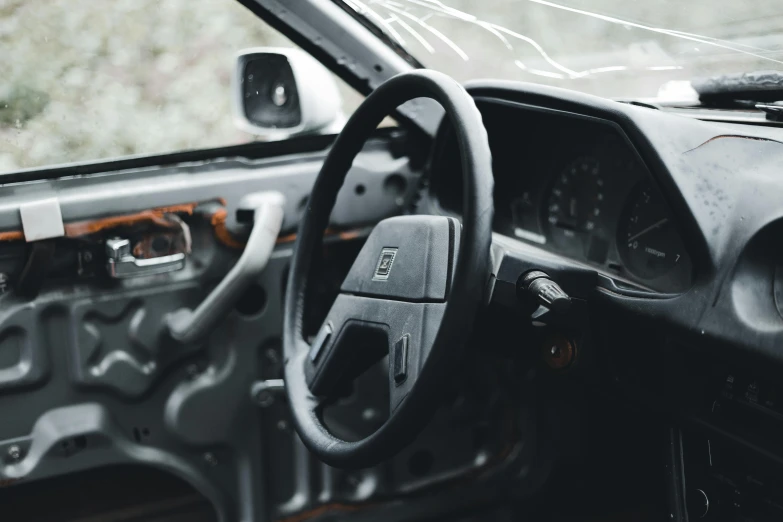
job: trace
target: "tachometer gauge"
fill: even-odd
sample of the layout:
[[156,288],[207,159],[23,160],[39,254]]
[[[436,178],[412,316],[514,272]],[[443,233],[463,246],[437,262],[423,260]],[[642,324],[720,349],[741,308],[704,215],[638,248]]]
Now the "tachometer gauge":
[[659,193],[647,182],[642,182],[631,194],[618,226],[618,249],[621,257],[630,272],[643,279],[654,279],[667,273],[680,263],[686,255],[684,245],[671,219],[668,208]]
[[550,227],[556,228],[566,237],[573,237],[579,233],[591,233],[595,228],[602,211],[604,181],[601,175],[600,165],[597,159],[590,157],[584,157],[578,159],[567,166],[558,176],[553,185],[547,201],[546,212],[546,219]]

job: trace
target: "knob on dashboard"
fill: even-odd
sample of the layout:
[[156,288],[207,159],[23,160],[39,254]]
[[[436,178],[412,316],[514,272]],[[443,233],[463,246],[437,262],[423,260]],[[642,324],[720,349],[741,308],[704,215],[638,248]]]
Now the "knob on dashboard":
[[542,305],[558,313],[563,313],[567,311],[571,304],[571,298],[561,288],[556,282],[551,279],[546,273],[536,270],[531,270],[523,275],[518,282],[518,294],[521,294],[538,305]]
[[687,491],[686,504],[688,515],[690,520],[705,519],[709,516],[710,510],[710,503],[708,495],[703,489],[693,488]]

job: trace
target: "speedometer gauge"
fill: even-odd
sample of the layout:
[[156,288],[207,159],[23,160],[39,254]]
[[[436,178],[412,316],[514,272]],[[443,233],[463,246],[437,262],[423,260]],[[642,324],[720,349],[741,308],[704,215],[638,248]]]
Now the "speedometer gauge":
[[547,201],[547,221],[550,226],[559,229],[567,237],[572,237],[579,233],[591,233],[596,227],[596,223],[602,211],[603,193],[604,182],[602,177],[598,160],[590,157],[578,159],[567,166],[558,176],[553,185]]
[[579,158],[567,165],[552,181],[543,205],[542,214],[547,241],[559,252],[601,264],[605,261],[609,245],[604,218],[604,179],[600,161],[593,156]]
[[669,272],[682,262],[685,255],[684,245],[671,219],[668,208],[659,193],[647,182],[642,182],[632,193],[624,210],[618,229],[618,248],[620,255],[630,272],[643,279],[654,279]]

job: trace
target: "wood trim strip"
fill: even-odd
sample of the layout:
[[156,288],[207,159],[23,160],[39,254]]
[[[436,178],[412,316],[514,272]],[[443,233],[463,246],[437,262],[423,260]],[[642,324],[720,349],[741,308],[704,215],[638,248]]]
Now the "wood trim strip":
[[[188,203],[156,208],[134,213],[91,220],[78,221],[64,224],[65,237],[72,238],[80,237],[123,226],[130,226],[145,222],[150,222],[168,228],[176,228],[176,224],[164,218],[165,214],[174,213],[192,215],[199,203]],[[228,214],[226,208],[219,208],[210,215],[210,222],[217,240],[223,245],[229,248],[240,250],[244,248],[246,243],[243,239],[237,238],[229,231],[226,225]],[[342,231],[327,229],[324,234],[325,237],[337,236],[341,240],[350,240],[355,239],[361,235],[363,229],[354,229]],[[25,239],[23,231],[19,230],[0,232],[0,242],[21,241]],[[295,242],[297,234],[291,233],[278,237],[276,244],[286,244]],[[222,204],[226,203],[221,199],[217,199]]]
[[[64,224],[65,236],[71,238],[79,237],[122,226],[129,226],[148,221],[170,228],[176,228],[176,224],[165,219],[164,215],[168,213],[181,213],[192,215],[198,203],[189,203],[151,209],[135,213],[90,220],[78,221]],[[22,241],[26,238],[22,230],[0,232],[0,241]]]

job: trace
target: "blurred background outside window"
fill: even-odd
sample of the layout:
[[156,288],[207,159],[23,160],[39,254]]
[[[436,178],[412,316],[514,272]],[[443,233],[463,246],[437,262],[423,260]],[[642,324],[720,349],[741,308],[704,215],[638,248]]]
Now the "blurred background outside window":
[[[66,163],[242,144],[257,138],[234,127],[231,105],[231,78],[237,51],[248,47],[293,45],[235,0],[0,0],[0,46],[4,64],[0,81],[0,172]],[[507,79],[543,83],[613,98],[654,98],[673,91],[692,78],[764,70],[783,70],[783,0],[766,0],[508,0],[336,0],[383,31],[389,39],[415,56],[424,66],[439,69],[462,81],[480,78]],[[338,79],[346,116],[357,107],[363,98]]]
[[[291,42],[234,0],[106,0],[101,2],[82,0],[0,0],[0,46],[3,66],[0,81],[0,173],[26,168],[135,155],[144,155],[234,145],[255,140],[254,136],[237,129],[233,123],[231,81],[237,51],[258,46],[294,46]],[[349,114],[363,98],[339,79],[345,114]]]

